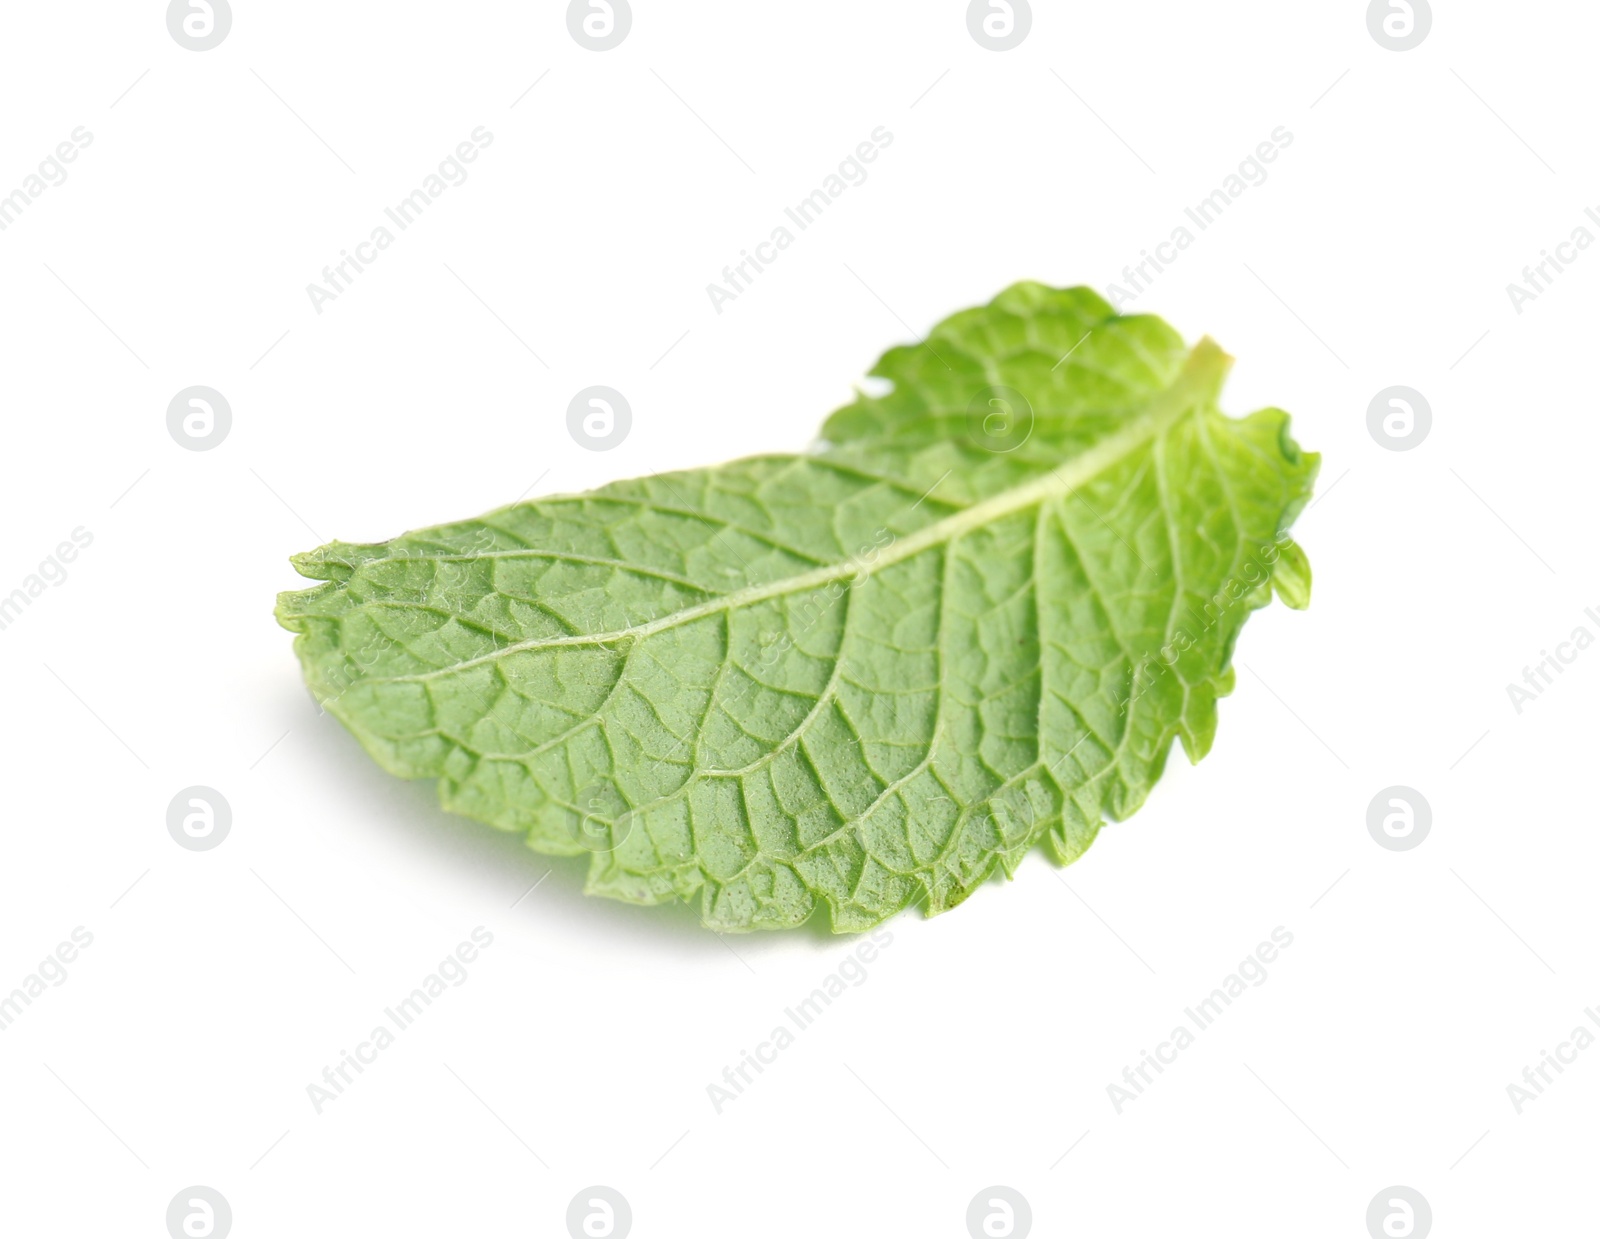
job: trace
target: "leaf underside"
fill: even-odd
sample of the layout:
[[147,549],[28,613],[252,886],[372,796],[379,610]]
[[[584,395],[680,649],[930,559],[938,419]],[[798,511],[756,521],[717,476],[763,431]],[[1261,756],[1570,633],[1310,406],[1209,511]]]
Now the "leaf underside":
[[1282,410],[1229,419],[1215,407],[1229,359],[1207,339],[1192,350],[1158,317],[1118,315],[1092,291],[1023,284],[939,324],[921,345],[891,349],[871,373],[893,383],[887,396],[859,396],[827,420],[818,449],[615,483],[589,493],[538,499],[368,546],[335,542],[292,560],[300,574],[324,583],[278,598],[311,691],[389,772],[437,781],[443,807],[520,834],[540,853],[591,856],[587,890],[640,904],[697,899],[702,920],[719,931],[796,927],[821,907],[837,932],[863,931],[912,904],[945,911],[1039,844],[1066,864],[1088,848],[1103,821],[1134,813],[1160,774],[1175,736],[1195,762],[1211,747],[1220,697],[1233,689],[1232,649],[1248,613],[1278,595],[1297,608],[1309,601],[1309,565],[1285,531],[1310,494],[1319,459],[1295,446]]

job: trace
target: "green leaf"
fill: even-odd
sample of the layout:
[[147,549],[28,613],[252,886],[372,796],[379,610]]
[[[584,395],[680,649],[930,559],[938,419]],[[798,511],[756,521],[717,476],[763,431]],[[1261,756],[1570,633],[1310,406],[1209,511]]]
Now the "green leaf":
[[1309,567],[1285,530],[1308,498],[1319,461],[1296,446],[1279,409],[1232,420],[1215,406],[1230,359],[1209,339],[1190,350],[1161,319],[1118,315],[1092,291],[1021,284],[936,326],[924,343],[890,350],[873,371],[893,387],[834,412],[816,450],[616,483],[589,493],[530,501],[369,546],[335,542],[292,561],[319,586],[279,598],[311,691],[390,772],[437,781],[443,806],[515,833],[544,854],[591,855],[588,890],[637,903],[698,899],[703,920],[721,931],[797,926],[821,906],[837,932],[865,930],[913,903],[942,912],[1039,845],[1066,863],[1084,852],[1106,818],[1125,820],[1149,794],[1176,736],[1196,762],[1212,745],[1218,697],[1232,690],[1231,652],[1248,613],[1278,592],[1293,606],[1308,600]]
[[1303,549],[1290,541],[1283,546],[1281,555],[1274,566],[1273,582],[1279,596],[1290,608],[1302,610],[1309,607],[1311,595],[1311,567]]

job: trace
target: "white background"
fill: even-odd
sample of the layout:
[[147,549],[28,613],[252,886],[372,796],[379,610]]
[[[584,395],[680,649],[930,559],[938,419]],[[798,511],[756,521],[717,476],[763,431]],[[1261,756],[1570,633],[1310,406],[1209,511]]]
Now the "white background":
[[[1518,315],[1505,288],[1600,203],[1593,129],[1594,6],[1442,3],[1420,48],[1396,54],[1373,41],[1361,1],[1035,5],[1033,32],[1014,52],[981,49],[958,2],[637,3],[628,40],[599,54],[568,37],[562,4],[244,3],[215,51],[181,49],[148,1],[6,7],[0,45],[0,194],[12,191],[79,125],[94,142],[0,237],[0,363],[6,413],[0,594],[17,587],[79,525],[94,542],[0,637],[7,786],[0,993],[81,925],[95,942],[0,1038],[0,1134],[7,1233],[155,1236],[178,1189],[208,1184],[232,1203],[235,1235],[560,1235],[573,1193],[598,1182],[628,1197],[637,1236],[965,1235],[967,1202],[994,1183],[1030,1200],[1035,1234],[1364,1236],[1372,1196],[1396,1183],[1425,1195],[1439,1236],[1570,1233],[1588,1221],[1600,1052],[1585,1053],[1519,1116],[1505,1090],[1600,1002],[1593,920],[1595,652],[1517,714],[1505,689],[1600,604],[1592,558],[1596,251]],[[1022,278],[1106,288],[1279,125],[1295,137],[1274,166],[1135,303],[1238,357],[1224,407],[1283,406],[1323,464],[1318,501],[1296,527],[1317,572],[1311,610],[1269,609],[1247,625],[1213,755],[1192,769],[1179,754],[1146,808],[1061,872],[1038,855],[943,918],[892,921],[893,946],[720,1116],[705,1091],[854,945],[814,932],[718,939],[685,913],[585,899],[579,863],[550,862],[381,772],[306,695],[273,596],[300,583],[286,557],[328,539],[375,540],[514,500],[747,453],[800,449],[883,349]],[[305,1088],[479,924],[495,936],[469,974],[319,1116]],[[895,136],[869,175],[719,316],[704,289],[880,125]],[[480,125],[495,139],[456,186],[320,315],[305,289]],[[1294,946],[1120,1115],[1106,1090],[1278,925]],[[183,851],[166,832],[167,802],[189,784],[214,786],[233,806],[232,834],[213,852]],[[591,383],[625,392],[635,424],[621,447],[593,454],[568,437],[566,402]],[[224,392],[235,421],[219,448],[186,452],[166,431],[167,401],[194,383]],[[1434,427],[1414,451],[1385,451],[1366,430],[1367,402],[1392,383],[1426,394]],[[1387,852],[1366,831],[1367,803],[1395,783],[1432,803],[1433,832],[1415,851]]]

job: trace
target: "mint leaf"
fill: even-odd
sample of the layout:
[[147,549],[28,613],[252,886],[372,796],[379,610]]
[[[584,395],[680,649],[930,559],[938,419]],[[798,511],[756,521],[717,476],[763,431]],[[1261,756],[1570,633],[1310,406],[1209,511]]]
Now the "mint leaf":
[[836,931],[862,931],[916,902],[942,912],[1041,844],[1064,864],[1084,852],[1107,817],[1123,820],[1143,803],[1176,736],[1197,762],[1215,736],[1217,698],[1232,690],[1231,652],[1248,613],[1278,594],[1296,608],[1309,602],[1309,565],[1285,531],[1308,498],[1319,460],[1295,446],[1279,409],[1231,420],[1215,404],[1230,360],[1208,339],[1190,351],[1161,319],[1118,315],[1092,291],[1021,284],[938,325],[923,344],[890,350],[872,372],[894,384],[881,399],[862,395],[827,419],[820,449],[617,483],[586,494],[539,499],[369,546],[335,542],[292,561],[319,586],[279,598],[311,691],[390,772],[436,780],[444,807],[519,834],[544,854],[591,855],[588,890],[641,904],[698,897],[704,921],[722,931],[797,926],[822,905]]

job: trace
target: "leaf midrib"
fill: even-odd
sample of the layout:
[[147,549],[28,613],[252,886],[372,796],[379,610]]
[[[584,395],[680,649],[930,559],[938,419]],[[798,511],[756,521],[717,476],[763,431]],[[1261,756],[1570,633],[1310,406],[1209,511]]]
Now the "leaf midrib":
[[533,638],[430,671],[366,679],[367,684],[425,681],[495,662],[510,655],[567,647],[602,646],[639,640],[717,614],[826,585],[847,578],[865,578],[1000,519],[1051,499],[1067,496],[1158,437],[1218,390],[1231,360],[1209,336],[1195,346],[1174,382],[1151,399],[1140,415],[1091,448],[1039,478],[987,498],[891,543],[870,565],[848,560],[745,588],[628,628],[593,634]]

